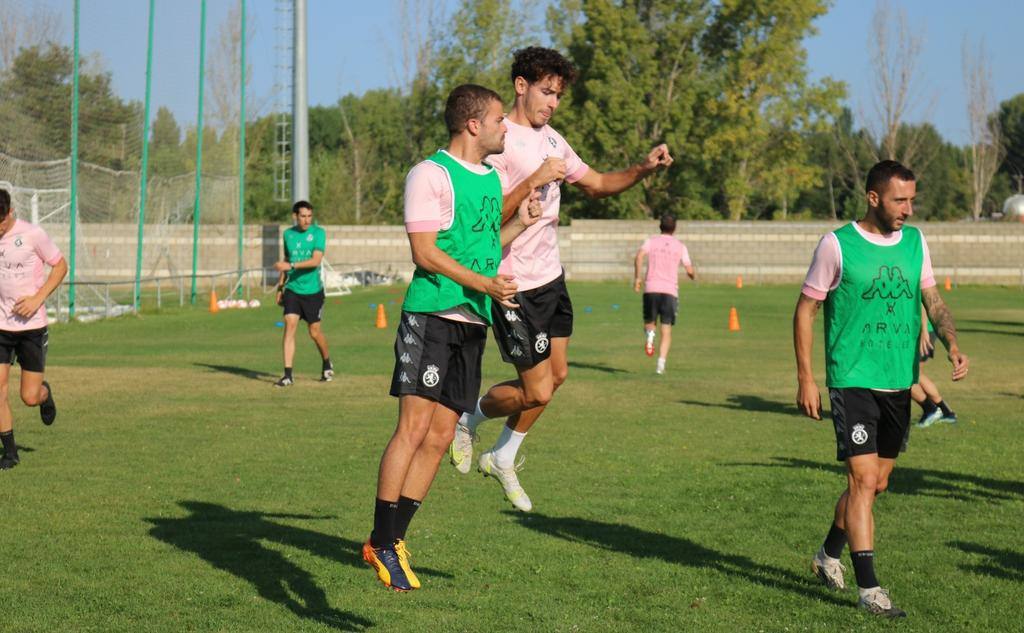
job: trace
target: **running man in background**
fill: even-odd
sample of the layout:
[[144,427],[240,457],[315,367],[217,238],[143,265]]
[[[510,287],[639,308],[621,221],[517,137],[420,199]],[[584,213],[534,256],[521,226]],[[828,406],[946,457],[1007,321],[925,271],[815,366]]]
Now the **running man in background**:
[[516,286],[510,275],[498,275],[501,247],[541,217],[537,193],[523,200],[515,218],[501,226],[502,195],[500,179],[493,168],[482,163],[484,157],[503,151],[506,128],[500,95],[482,86],[467,84],[455,88],[447,99],[444,117],[450,136],[449,145],[412,168],[407,177],[405,192],[405,223],[416,269],[404,301],[394,348],[395,362],[390,394],[399,398],[398,423],[380,461],[372,532],[361,553],[385,586],[401,592],[421,587],[410,566],[405,540],[409,524],[429,490],[443,456],[452,440],[459,415],[475,408],[481,381],[481,367],[493,299],[511,308]]
[[[648,356],[653,356],[655,349],[656,321],[661,321],[661,340],[656,368],[656,374],[664,374],[667,356],[671,345],[671,335],[678,311],[678,269],[681,262],[689,279],[695,280],[695,272],[686,246],[674,236],[677,222],[673,214],[663,214],[660,221],[660,235],[648,238],[641,246],[635,257],[635,269],[634,290],[639,293],[643,288],[643,317],[645,332],[645,351]],[[645,257],[648,259],[646,278],[643,273]]]
[[923,373],[924,363],[929,359],[934,357],[934,346],[937,336],[927,316],[922,309],[922,327],[919,346],[920,358],[919,381],[911,388],[911,397],[922,409],[922,414],[916,426],[920,428],[926,428],[938,422],[953,424],[957,423],[957,416],[944,401],[935,383]]
[[307,322],[309,335],[315,344],[322,358],[321,382],[333,381],[334,371],[329,354],[327,340],[321,329],[321,323],[325,296],[320,271],[326,244],[326,234],[323,228],[313,223],[313,207],[308,201],[298,201],[293,206],[294,226],[285,231],[283,237],[284,260],[275,263],[274,268],[281,273],[277,289],[277,303],[284,308],[284,327],[283,345],[284,375],[274,384],[279,388],[293,385],[293,364],[295,352],[295,336],[300,318]]
[[[21,367],[20,397],[26,406],[39,406],[41,420],[46,426],[54,423],[57,411],[51,387],[43,377],[48,346],[48,321],[44,301],[60,284],[67,272],[68,267],[61,253],[42,228],[16,218],[8,191],[0,189],[0,438],[4,452],[0,459],[0,469],[6,470],[18,465],[20,461],[13,430],[13,418],[8,399],[10,373],[15,357]],[[47,275],[45,266],[51,266]]]
[[566,180],[594,199],[623,192],[653,172],[671,165],[673,159],[664,143],[654,148],[637,164],[618,172],[602,173],[588,166],[549,123],[566,89],[577,78],[574,65],[554,49],[530,47],[515,52],[510,75],[516,98],[506,121],[508,136],[504,152],[487,160],[499,173],[504,194],[503,218],[508,219],[533,191],[540,191],[542,219],[517,237],[502,253],[500,273],[513,275],[519,290],[514,300],[516,308],[493,307],[493,330],[504,361],[515,365],[519,377],[493,386],[461,420],[451,447],[451,461],[460,473],[469,473],[473,457],[472,442],[478,425],[486,419],[508,417],[494,446],[480,455],[477,468],[483,473],[497,478],[507,499],[519,510],[531,511],[532,503],[520,484],[515,469],[516,454],[524,439],[568,374],[567,350],[573,327],[573,312],[559,256],[557,228],[559,220],[561,182]]
[[886,488],[910,425],[910,387],[917,382],[921,308],[922,304],[948,351],[954,381],[966,377],[969,359],[959,351],[954,320],[937,290],[927,245],[919,228],[904,224],[912,215],[917,186],[913,172],[896,161],[885,160],[872,167],[867,176],[866,188],[868,209],[864,217],[825,235],[817,245],[793,318],[798,381],[797,406],[809,417],[821,420],[821,400],[812,367],[813,323],[821,305],[825,306],[826,377],[837,444],[837,459],[847,464],[847,486],[835,506],[833,524],[811,565],[813,571],[830,589],[846,588],[840,556],[848,541],[859,593],[858,605],[874,615],[905,618],[905,612],[894,605],[874,574],[874,501]]

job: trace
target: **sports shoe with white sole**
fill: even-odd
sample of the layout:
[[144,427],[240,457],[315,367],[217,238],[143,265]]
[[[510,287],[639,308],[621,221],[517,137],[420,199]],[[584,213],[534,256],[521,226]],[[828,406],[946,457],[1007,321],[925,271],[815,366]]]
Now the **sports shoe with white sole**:
[[951,424],[956,424],[958,420],[955,412],[951,411],[950,410],[949,414],[945,414],[940,418],[939,422]]
[[285,387],[292,386],[294,383],[293,379],[287,376],[284,376],[274,383],[274,387]]
[[656,374],[661,375],[665,374],[665,359],[659,358],[657,362],[656,369]]
[[920,419],[915,425],[919,428],[927,428],[941,420],[942,416],[942,411],[937,408],[929,414],[923,414]]
[[846,586],[844,576],[845,567],[842,564],[839,559],[831,558],[820,551],[812,558],[811,565],[812,572],[830,589],[838,591],[845,590]]
[[477,436],[461,423],[461,418],[459,423],[457,423],[454,438],[449,448],[449,457],[451,463],[460,474],[467,474],[470,472],[473,458],[473,445],[477,440]]
[[880,587],[877,587],[866,590],[861,590],[858,603],[858,607],[865,609],[871,614],[890,618],[899,618],[906,617],[906,612],[893,605],[889,597],[888,591]]
[[493,456],[493,451],[485,451],[480,456],[478,462],[478,470],[485,476],[491,476],[497,479],[504,491],[506,498],[512,503],[514,507],[527,513],[532,510],[532,502],[518,481],[515,467],[507,468],[499,467]]

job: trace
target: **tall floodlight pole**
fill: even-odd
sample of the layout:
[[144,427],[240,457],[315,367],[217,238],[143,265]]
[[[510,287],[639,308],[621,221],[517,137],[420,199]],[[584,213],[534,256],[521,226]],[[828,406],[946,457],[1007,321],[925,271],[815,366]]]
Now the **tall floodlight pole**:
[[206,15],[207,0],[201,0],[200,33],[200,41],[198,93],[197,136],[194,210],[193,219],[193,244],[191,286],[190,300],[193,305],[197,302],[197,272],[199,232],[201,213],[201,186],[203,135],[203,117],[205,74],[205,49]]
[[308,106],[307,83],[307,19],[306,0],[295,0],[294,12],[293,81],[293,116],[292,153],[293,201],[309,200],[309,181]]
[[[245,207],[245,152],[246,144],[245,140],[246,122],[246,30],[246,0],[240,0],[241,15],[240,50],[240,85],[239,158],[239,209],[238,232],[238,275],[243,272]],[[239,294],[242,288],[239,284]]]
[[141,307],[141,279],[143,255],[143,239],[147,190],[150,112],[154,24],[155,0],[150,0],[149,7],[146,76],[144,107],[144,120],[140,183],[136,269],[134,293],[134,306],[137,313]]
[[74,0],[73,11],[73,42],[73,82],[71,136],[71,167],[70,200],[69,255],[69,282],[68,293],[69,319],[74,319],[76,307],[76,243],[78,206],[77,201],[78,161],[79,109],[79,42],[80,0]]

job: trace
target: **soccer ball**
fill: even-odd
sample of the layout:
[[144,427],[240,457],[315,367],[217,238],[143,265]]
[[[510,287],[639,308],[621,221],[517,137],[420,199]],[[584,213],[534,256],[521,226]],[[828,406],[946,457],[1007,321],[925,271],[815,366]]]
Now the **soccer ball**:
[[226,309],[228,306],[228,302],[225,300],[218,300],[217,303],[218,308],[222,309]]
[[252,299],[249,303],[249,308],[259,308],[260,306],[260,301],[257,299]]

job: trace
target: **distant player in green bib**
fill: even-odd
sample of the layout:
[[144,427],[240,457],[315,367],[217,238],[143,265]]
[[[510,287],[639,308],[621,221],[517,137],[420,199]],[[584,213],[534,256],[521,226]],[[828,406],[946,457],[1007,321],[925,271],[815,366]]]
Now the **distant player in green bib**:
[[275,263],[275,269],[281,273],[277,290],[277,304],[283,306],[285,328],[283,341],[284,375],[274,386],[285,387],[293,385],[293,365],[295,350],[295,335],[300,319],[307,321],[309,334],[322,358],[321,382],[330,382],[334,375],[326,338],[321,329],[321,323],[325,296],[320,273],[326,245],[326,234],[323,228],[313,223],[313,207],[308,201],[298,201],[293,207],[294,226],[286,230],[283,235],[284,260]]
[[905,444],[910,422],[910,388],[917,382],[922,303],[953,364],[952,380],[965,378],[969,359],[959,351],[954,321],[937,290],[926,242],[918,228],[904,224],[912,215],[916,189],[915,174],[897,162],[889,160],[876,164],[868,173],[866,186],[868,210],[863,218],[829,233],[819,243],[794,313],[794,338],[799,386],[796,403],[809,418],[821,419],[821,399],[812,368],[813,321],[824,303],[826,374],[837,444],[837,458],[847,463],[847,487],[835,507],[834,522],[820,550],[812,560],[812,571],[831,589],[845,589],[844,570],[839,558],[848,541],[859,593],[859,606],[873,614],[888,617],[905,617],[905,612],[893,605],[886,590],[881,588],[874,571],[874,522],[872,510],[875,497],[886,489],[895,461]]

